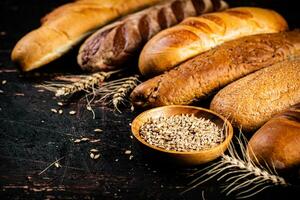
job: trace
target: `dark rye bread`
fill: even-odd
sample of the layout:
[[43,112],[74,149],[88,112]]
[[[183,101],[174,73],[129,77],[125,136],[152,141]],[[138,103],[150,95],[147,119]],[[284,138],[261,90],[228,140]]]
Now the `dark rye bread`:
[[300,167],[300,102],[281,113],[277,115],[271,119],[258,130],[251,138],[248,144],[248,152],[252,160],[263,164],[267,163],[269,166],[273,166],[277,169],[283,170]]
[[88,38],[81,47],[77,59],[79,65],[85,70],[91,71],[108,70],[119,67],[139,52],[145,43],[157,33],[162,30],[177,24],[187,17],[194,16],[209,12],[222,10],[227,8],[227,4],[221,0],[168,0],[160,4],[128,16],[121,20],[102,28]]
[[293,105],[300,102],[300,56],[299,58],[289,59],[257,71],[232,83],[225,87],[216,94],[211,102],[210,109],[228,118],[235,127],[239,128],[244,132],[251,132],[256,130],[269,120],[275,115],[283,111]]
[[173,69],[163,74],[148,80],[135,88],[131,95],[132,103],[137,107],[143,107],[148,106],[152,107],[176,104],[190,104],[203,98],[218,90],[228,84],[250,73],[273,64],[300,54],[300,31],[287,32],[270,34],[263,34],[245,37],[227,42],[215,48],[201,54],[195,57]]

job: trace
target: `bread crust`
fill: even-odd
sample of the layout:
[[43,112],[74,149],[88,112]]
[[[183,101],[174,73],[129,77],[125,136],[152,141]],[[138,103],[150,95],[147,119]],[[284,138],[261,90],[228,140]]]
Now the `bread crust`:
[[185,19],[183,22],[171,28],[164,30],[152,38],[144,47],[139,58],[139,69],[142,74],[146,76],[151,76],[159,74],[170,69],[184,61],[216,46],[226,41],[249,35],[264,33],[273,33],[286,30],[288,27],[287,23],[283,17],[274,11],[266,9],[253,7],[238,7],[219,12],[206,14],[199,17],[193,17]]
[[18,63],[23,71],[30,71],[46,64],[58,58],[64,54],[88,35],[96,29],[121,16],[134,11],[161,1],[159,0],[106,0],[102,1],[98,0],[82,0],[63,5],[57,8],[47,15],[41,20],[42,25],[26,35],[16,44],[12,52],[11,57],[12,61]]
[[222,0],[168,0],[154,6],[152,6],[139,12],[131,14],[120,20],[103,27],[90,36],[81,46],[77,57],[78,63],[82,69],[89,71],[110,70],[121,67],[132,58],[135,58],[139,53],[146,42],[161,30],[177,24],[185,18],[192,16],[196,16],[205,13],[226,9],[229,6]]
[[300,102],[300,59],[298,58],[293,60],[286,60],[284,61],[265,68],[253,73],[230,84],[221,90],[216,94],[211,102],[210,109],[230,119],[235,127],[241,128],[245,132],[255,131],[275,115],[281,112],[295,104]]
[[300,55],[300,31],[292,31],[279,33],[252,35],[226,42],[185,62],[165,73],[152,78],[137,86],[131,94],[132,103],[138,107],[144,107],[145,105],[153,107],[176,104],[191,104],[206,98],[223,87],[232,82],[255,71],[290,58]]
[[276,169],[283,170],[295,169],[299,168],[300,164],[300,103],[299,103],[272,118],[257,131],[251,138],[248,144],[248,152],[252,160],[257,162],[263,165],[266,164],[271,167]]

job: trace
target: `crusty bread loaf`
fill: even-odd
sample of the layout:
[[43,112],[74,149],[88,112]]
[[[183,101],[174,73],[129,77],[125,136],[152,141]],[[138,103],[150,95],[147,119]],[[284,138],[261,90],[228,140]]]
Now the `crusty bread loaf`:
[[142,74],[149,76],[159,74],[175,66],[184,61],[216,46],[226,41],[239,38],[239,37],[263,33],[273,33],[285,30],[287,29],[287,24],[284,18],[274,11],[260,8],[250,7],[238,7],[219,12],[206,14],[199,17],[191,17],[186,19],[181,23],[171,28],[165,30],[159,33],[150,40],[145,46],[140,54],[139,63],[139,69]]
[[300,31],[285,32],[266,34],[261,34],[243,37],[238,39],[226,42],[183,63],[171,70],[148,80],[136,87],[131,94],[132,103],[137,107],[143,107],[148,106],[152,107],[176,104],[178,105],[185,104],[189,104],[207,97],[224,86],[246,75],[260,69],[295,56],[300,56]]
[[13,50],[11,57],[13,61],[19,63],[23,71],[29,71],[51,62],[65,53],[89,34],[101,26],[123,15],[153,4],[161,0],[82,0],[66,4],[56,9],[42,19],[42,26],[24,36],[16,45]]
[[285,170],[292,169],[300,167],[300,102],[285,111],[279,114],[271,119],[258,130],[251,138],[248,144],[248,152],[252,160],[258,162],[263,165],[267,163],[269,167],[281,170]]
[[188,17],[192,16],[196,16],[204,13],[222,10],[228,7],[224,1],[220,0],[168,0],[159,4],[130,15],[116,22],[103,27],[93,34],[81,45],[77,59],[80,66],[85,70],[91,71],[106,70],[113,70],[111,69],[122,67],[125,62],[138,55],[139,52],[145,43],[156,34],[160,31],[176,24]]
[[230,84],[218,92],[213,99],[210,106],[210,109],[232,120],[233,125],[241,129],[246,132],[248,132],[256,130],[272,117],[300,101],[300,59],[298,58],[294,60],[286,60],[255,72]]

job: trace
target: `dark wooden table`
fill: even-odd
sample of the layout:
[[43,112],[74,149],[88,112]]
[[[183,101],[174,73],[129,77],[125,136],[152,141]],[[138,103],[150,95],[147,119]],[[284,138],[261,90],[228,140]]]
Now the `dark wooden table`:
[[[226,197],[220,191],[223,182],[211,181],[183,195],[178,194],[186,188],[191,180],[190,174],[206,166],[194,168],[180,167],[156,161],[147,157],[137,143],[132,139],[129,124],[140,111],[131,112],[129,108],[123,109],[123,113],[118,113],[108,107],[99,106],[95,108],[95,120],[90,112],[85,109],[85,104],[79,101],[71,101],[61,108],[65,112],[60,115],[49,111],[53,109],[60,109],[52,92],[38,90],[34,85],[51,78],[51,73],[78,72],[74,54],[67,55],[46,67],[30,74],[22,74],[10,60],[10,53],[15,43],[25,34],[39,25],[40,18],[57,6],[67,2],[66,0],[0,0],[0,7],[0,101],[0,189],[1,199],[209,199],[231,199],[235,196]],[[257,5],[277,9],[286,17],[292,27],[299,27],[299,14],[297,7],[291,5],[293,1],[269,1],[262,3],[258,1],[241,1],[232,5]],[[286,188],[271,188],[256,196],[255,199],[292,199],[292,195],[299,195],[299,187],[294,186]],[[100,150],[100,159],[92,160],[89,156],[89,151],[92,147]],[[86,137],[92,140],[101,140],[95,143],[85,142],[76,145],[73,140],[81,137]],[[77,115],[68,115],[69,110],[75,110]],[[61,166],[50,165],[58,159]],[[97,128],[103,129],[101,133],[93,132]],[[132,154],[126,154],[125,150],[130,150]]]

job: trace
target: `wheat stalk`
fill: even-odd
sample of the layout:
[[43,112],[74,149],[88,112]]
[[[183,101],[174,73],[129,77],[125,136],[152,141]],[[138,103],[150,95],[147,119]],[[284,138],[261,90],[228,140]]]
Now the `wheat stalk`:
[[[190,183],[190,187],[181,193],[187,192],[212,179],[216,177],[219,182],[221,179],[225,179],[227,186],[223,188],[222,192],[226,193],[227,196],[233,193],[236,193],[236,197],[241,199],[246,198],[253,196],[267,188],[274,186],[287,186],[288,184],[283,178],[278,175],[273,165],[273,168],[267,165],[263,166],[254,162],[249,156],[246,149],[247,140],[241,132],[239,136],[240,137],[236,137],[237,142],[239,147],[240,147],[241,155],[239,155],[235,146],[232,141],[228,148],[228,155],[224,154],[222,155],[220,160],[207,168],[209,169],[207,172],[196,178]],[[191,175],[191,176],[195,176],[208,169],[202,169]]]
[[112,104],[117,111],[120,112],[119,106],[120,104],[124,104],[127,100],[128,95],[137,85],[140,81],[139,80],[139,75],[135,75],[133,76],[127,77],[107,82],[103,83],[101,86],[89,92],[86,97],[88,102],[90,103],[92,102],[97,103]]
[[77,92],[83,91],[87,91],[92,90],[96,87],[100,85],[103,81],[107,79],[112,75],[117,73],[121,71],[122,70],[115,70],[117,71],[105,72],[99,72],[88,75],[71,75],[63,77],[59,77],[55,79],[65,81],[72,82],[70,83],[49,83],[45,85],[39,85],[36,87],[41,87],[50,91],[55,92],[55,96],[65,96],[73,94]]
[[139,77],[138,75],[134,75],[136,76],[129,77],[116,91],[113,95],[112,100],[112,104],[113,104],[115,109],[121,113],[121,112],[118,107],[120,104],[124,103],[128,94],[136,87],[139,82]]

